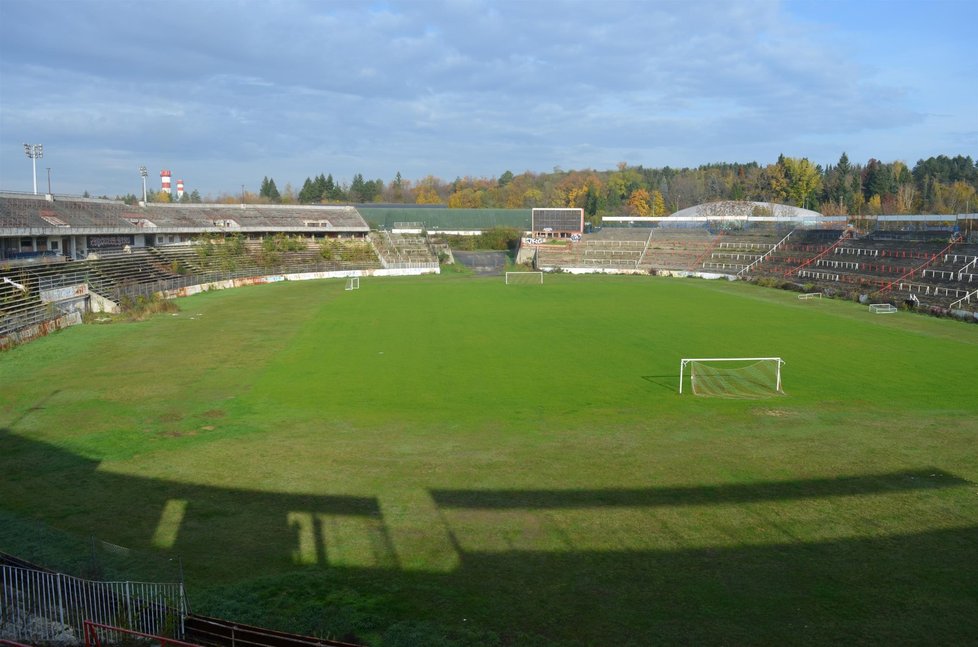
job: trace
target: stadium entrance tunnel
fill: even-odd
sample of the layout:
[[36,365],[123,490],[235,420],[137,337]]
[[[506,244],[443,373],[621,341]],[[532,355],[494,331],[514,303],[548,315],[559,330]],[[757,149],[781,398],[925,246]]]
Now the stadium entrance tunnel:
[[457,262],[473,270],[476,274],[485,275],[499,275],[504,272],[507,258],[506,252],[496,251],[485,251],[477,252],[452,250],[453,256]]

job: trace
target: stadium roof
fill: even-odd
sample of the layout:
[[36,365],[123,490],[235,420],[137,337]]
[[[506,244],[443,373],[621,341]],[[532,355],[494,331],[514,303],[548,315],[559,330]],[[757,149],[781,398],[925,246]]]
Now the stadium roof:
[[716,217],[735,218],[758,217],[770,217],[790,219],[800,219],[821,220],[825,217],[818,212],[789,205],[767,202],[739,201],[719,201],[701,204],[681,210],[670,215],[669,218],[699,217],[718,218]]
[[112,231],[130,233],[147,232],[262,231],[318,231],[366,232],[370,227],[353,206],[306,206],[284,205],[169,204],[153,203],[136,206],[113,200],[15,194],[0,194],[0,235],[56,235]]

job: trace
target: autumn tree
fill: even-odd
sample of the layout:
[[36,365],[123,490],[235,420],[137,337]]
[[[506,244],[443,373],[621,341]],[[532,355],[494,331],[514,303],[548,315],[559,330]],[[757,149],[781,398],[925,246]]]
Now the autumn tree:
[[649,192],[644,188],[636,188],[629,196],[626,203],[626,208],[630,215],[635,215],[641,217],[647,217],[651,213],[650,198]]
[[415,204],[442,204],[443,201],[439,191],[442,185],[441,180],[430,175],[419,181],[415,195]]
[[778,163],[782,168],[785,182],[784,195],[788,202],[800,207],[806,207],[810,204],[815,205],[817,193],[821,185],[821,170],[816,166],[811,164],[807,158],[797,159],[783,156]]

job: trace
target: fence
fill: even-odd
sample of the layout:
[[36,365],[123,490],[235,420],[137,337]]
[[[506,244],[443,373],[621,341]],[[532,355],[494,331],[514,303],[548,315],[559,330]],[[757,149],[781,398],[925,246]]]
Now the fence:
[[160,647],[200,647],[193,643],[185,642],[172,638],[157,636],[97,623],[84,621],[84,647],[107,647],[111,645],[123,645],[131,643],[149,646],[155,643],[159,643]]
[[8,565],[2,565],[0,571],[0,635],[31,643],[35,643],[73,638],[77,643],[83,635],[85,620],[113,625],[148,634],[181,638],[184,632],[183,622],[187,609],[183,585],[137,582],[110,582],[90,581],[63,574]]

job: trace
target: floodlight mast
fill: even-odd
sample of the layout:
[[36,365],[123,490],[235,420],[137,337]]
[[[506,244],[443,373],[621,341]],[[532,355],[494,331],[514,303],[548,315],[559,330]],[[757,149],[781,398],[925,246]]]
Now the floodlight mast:
[[148,175],[148,171],[146,165],[141,165],[139,168],[139,172],[142,178],[143,198],[144,205],[147,201],[147,196],[146,179]]
[[36,164],[37,159],[43,158],[43,144],[32,144],[24,143],[25,154],[32,160],[33,174],[33,191],[34,195],[37,195]]

